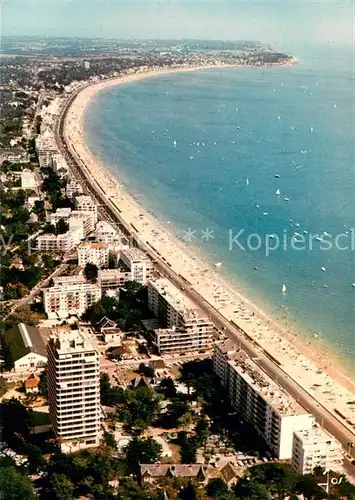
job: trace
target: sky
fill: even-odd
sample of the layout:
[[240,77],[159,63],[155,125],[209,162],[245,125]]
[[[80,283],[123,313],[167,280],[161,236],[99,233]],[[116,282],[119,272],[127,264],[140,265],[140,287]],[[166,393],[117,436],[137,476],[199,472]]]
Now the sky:
[[325,0],[321,1],[289,0],[276,1],[270,0],[259,1],[221,0],[163,0],[159,1],[147,0],[3,0],[2,19],[2,34],[7,35],[32,35],[119,38],[161,38],[169,39],[192,38],[240,40],[259,40],[280,46],[296,42],[345,43],[354,45],[355,15],[355,4],[353,0]]

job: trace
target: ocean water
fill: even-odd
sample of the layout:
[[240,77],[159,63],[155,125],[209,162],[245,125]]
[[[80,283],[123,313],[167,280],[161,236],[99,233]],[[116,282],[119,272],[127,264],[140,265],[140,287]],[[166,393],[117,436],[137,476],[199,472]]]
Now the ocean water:
[[[235,283],[250,298],[289,325],[297,327],[309,338],[317,337],[341,356],[351,376],[355,376],[355,234],[351,232],[355,225],[355,90],[352,52],[348,48],[327,46],[293,52],[301,59],[294,67],[212,69],[159,76],[112,88],[97,95],[88,106],[85,123],[85,134],[90,150],[114,172],[137,200],[186,241],[186,230],[192,235],[187,244],[199,246],[211,262],[222,261],[221,273]],[[266,239],[269,233],[269,245],[276,246],[279,237],[281,246],[267,255]],[[291,237],[305,238],[291,248]],[[288,289],[285,293],[280,292],[284,283]]]

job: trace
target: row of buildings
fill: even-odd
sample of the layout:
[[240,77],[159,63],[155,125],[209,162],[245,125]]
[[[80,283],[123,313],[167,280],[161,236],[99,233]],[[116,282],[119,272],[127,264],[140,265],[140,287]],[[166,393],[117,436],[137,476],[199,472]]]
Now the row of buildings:
[[336,471],[342,471],[343,453],[341,444],[327,432],[316,424],[315,418],[302,407],[298,402],[267,375],[259,366],[256,361],[249,358],[244,352],[237,349],[235,344],[228,340],[214,343],[213,363],[214,370],[227,392],[230,403],[236,410],[240,417],[252,425],[267,444],[277,458],[291,461],[293,466],[299,474],[312,473],[315,467],[319,466]]

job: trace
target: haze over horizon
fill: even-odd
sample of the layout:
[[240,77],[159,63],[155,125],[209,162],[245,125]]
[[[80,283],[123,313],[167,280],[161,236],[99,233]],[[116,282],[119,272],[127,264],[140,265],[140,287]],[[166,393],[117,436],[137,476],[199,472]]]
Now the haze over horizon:
[[330,43],[354,45],[355,10],[354,3],[350,0],[327,2],[313,2],[284,0],[281,2],[269,0],[262,2],[251,1],[247,2],[237,0],[233,2],[216,1],[164,0],[158,2],[145,0],[137,1],[110,2],[75,0],[48,0],[44,1],[25,0],[4,0],[2,18],[2,35],[35,35],[77,37],[183,39],[258,40],[279,46],[313,43]]

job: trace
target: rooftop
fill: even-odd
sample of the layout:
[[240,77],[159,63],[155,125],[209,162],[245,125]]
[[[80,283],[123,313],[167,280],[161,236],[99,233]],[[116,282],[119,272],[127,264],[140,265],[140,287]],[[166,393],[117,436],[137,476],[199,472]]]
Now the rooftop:
[[5,340],[10,352],[11,357],[14,362],[31,352],[46,357],[46,348],[38,329],[34,327],[26,325],[23,323],[19,323],[18,325],[5,332]]
[[128,260],[132,262],[136,261],[149,261],[148,257],[143,251],[138,248],[134,247],[130,247],[130,248],[122,250],[121,252],[121,256],[126,256]]
[[302,442],[304,446],[318,444],[316,445],[323,444],[332,444],[337,443],[341,448],[341,444],[331,435],[325,430],[318,425],[314,425],[308,429],[295,432],[295,434]]
[[83,352],[94,351],[98,354],[97,350],[94,344],[91,339],[86,332],[78,330],[72,330],[69,332],[57,332],[50,336],[50,343],[55,346],[55,348],[58,354],[62,355]]
[[163,296],[170,305],[172,307],[182,315],[186,321],[187,320],[206,318],[206,321],[210,321],[207,318],[205,313],[199,308],[186,296],[166,278],[162,278],[155,280],[149,280],[149,287],[155,288],[161,296]]
[[237,351],[229,356],[229,365],[242,376],[243,379],[278,413],[283,416],[290,416],[303,415],[308,413],[299,403],[276,383],[251,359],[247,355],[244,351]]

